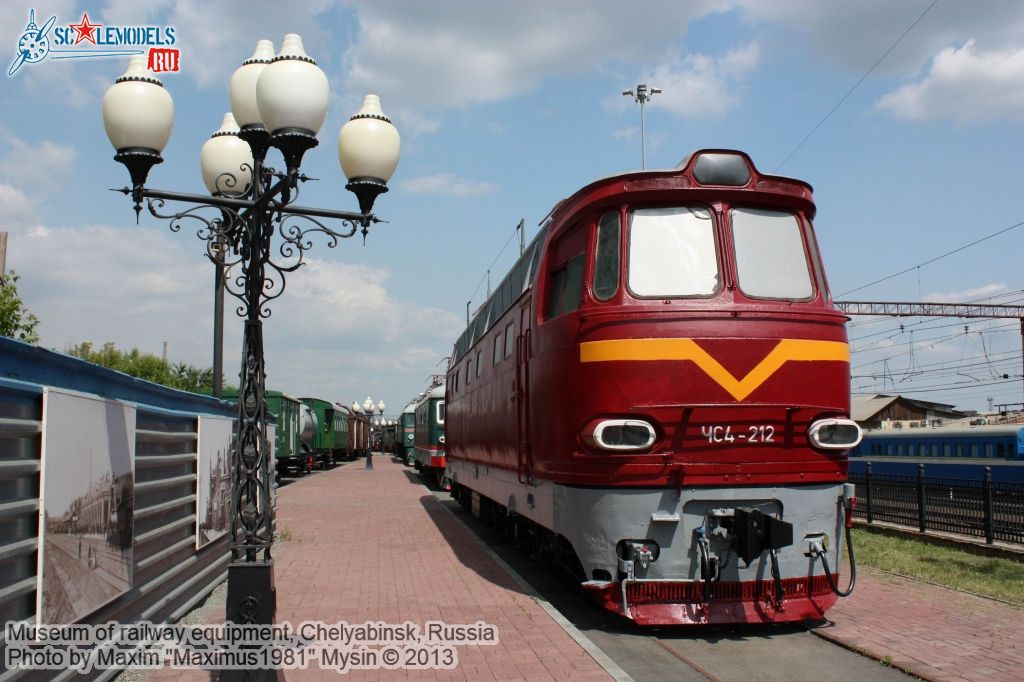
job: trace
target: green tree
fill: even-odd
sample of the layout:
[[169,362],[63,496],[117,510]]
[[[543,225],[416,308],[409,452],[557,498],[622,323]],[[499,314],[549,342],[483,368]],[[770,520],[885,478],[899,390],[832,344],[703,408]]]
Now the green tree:
[[134,346],[130,351],[119,350],[113,342],[107,342],[97,349],[89,342],[83,342],[68,349],[67,354],[139,378],[181,390],[200,393],[212,393],[213,373],[211,368],[197,368],[185,363],[178,363],[173,365],[150,353],[144,353]]
[[36,330],[39,320],[26,309],[17,291],[17,283],[20,278],[13,269],[8,275],[0,275],[0,334],[32,344],[37,344],[39,340]]
[[205,368],[201,369],[184,363],[178,363],[172,367],[172,371],[173,379],[177,388],[193,392],[211,392],[213,384],[213,372],[212,368]]

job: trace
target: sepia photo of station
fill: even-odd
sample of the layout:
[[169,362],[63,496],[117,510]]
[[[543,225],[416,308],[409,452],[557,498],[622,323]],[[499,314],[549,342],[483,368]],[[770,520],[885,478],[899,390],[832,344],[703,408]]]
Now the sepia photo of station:
[[[215,440],[220,445],[206,452],[206,437],[203,438],[199,482],[197,547],[201,547],[228,533],[230,518],[229,510],[231,475],[229,463],[233,433],[229,430],[233,422],[226,421],[228,432]],[[208,428],[208,421],[204,419],[204,429]]]
[[127,428],[122,432],[120,425],[129,421],[121,405],[82,401],[74,407],[87,410],[98,409],[113,418],[114,428],[103,436],[110,438],[106,443],[89,442],[89,437],[63,438],[57,433],[49,439],[44,477],[44,533],[40,622],[50,624],[73,623],[131,589],[133,553],[134,480],[131,448],[127,441]]

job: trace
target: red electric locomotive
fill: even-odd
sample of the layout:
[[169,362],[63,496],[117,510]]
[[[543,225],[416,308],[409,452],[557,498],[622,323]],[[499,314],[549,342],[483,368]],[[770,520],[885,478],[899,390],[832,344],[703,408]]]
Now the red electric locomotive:
[[705,149],[686,158],[676,170],[633,172],[596,181],[557,205],[535,239],[456,343],[447,375],[447,446],[453,495],[513,533],[540,556],[569,567],[604,606],[642,624],[777,622],[819,617],[836,602],[842,540],[855,500],[847,478],[847,450],[859,442],[861,431],[849,417],[849,356],[844,317],[832,305],[811,222],[815,212],[810,186],[802,181],[760,174],[745,153]]

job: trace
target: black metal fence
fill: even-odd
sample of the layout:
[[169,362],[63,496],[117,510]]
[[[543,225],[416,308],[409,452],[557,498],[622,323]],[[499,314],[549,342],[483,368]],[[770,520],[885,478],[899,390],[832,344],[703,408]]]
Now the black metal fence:
[[919,465],[917,476],[873,474],[871,462],[866,462],[865,473],[851,474],[850,481],[856,485],[858,504],[853,515],[870,523],[880,521],[915,527],[922,532],[933,530],[982,537],[990,544],[996,540],[1024,544],[1024,484],[992,481],[991,468],[985,467],[983,480],[946,479],[926,476],[924,463]]

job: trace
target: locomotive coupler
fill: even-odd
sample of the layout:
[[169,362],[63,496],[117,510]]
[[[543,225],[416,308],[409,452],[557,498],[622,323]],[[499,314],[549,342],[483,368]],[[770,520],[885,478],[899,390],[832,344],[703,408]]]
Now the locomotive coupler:
[[[734,549],[747,566],[766,550],[778,550],[793,544],[793,528],[791,524],[752,508],[716,508],[709,510],[705,523],[707,537],[711,540],[731,541]],[[702,538],[705,533],[705,528],[698,529]]]
[[793,544],[793,525],[765,514],[756,509],[737,508],[734,515],[733,532],[735,540],[735,551],[748,567],[751,562],[765,551],[778,550]]

